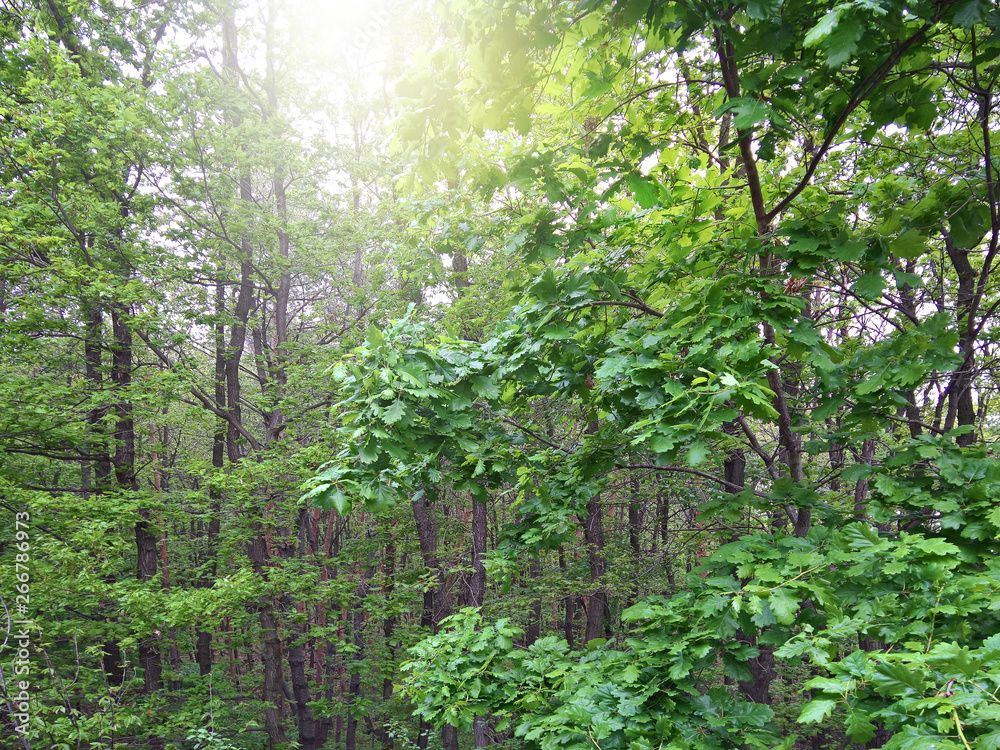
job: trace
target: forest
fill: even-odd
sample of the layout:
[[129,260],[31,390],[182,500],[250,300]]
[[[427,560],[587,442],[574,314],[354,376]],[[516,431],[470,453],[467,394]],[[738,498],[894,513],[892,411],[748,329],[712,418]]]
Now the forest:
[[0,750],[858,750],[1000,750],[1000,240],[1000,86],[1000,5],[978,0],[0,0]]

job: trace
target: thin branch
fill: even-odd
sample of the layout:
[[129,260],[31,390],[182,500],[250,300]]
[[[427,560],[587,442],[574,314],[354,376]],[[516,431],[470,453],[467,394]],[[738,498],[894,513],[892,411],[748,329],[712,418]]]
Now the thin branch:
[[632,302],[605,300],[601,301],[588,302],[586,306],[615,306],[626,307],[639,310],[647,314],[653,315],[658,318],[662,318],[664,314],[640,302]]
[[[735,484],[711,474],[698,470],[685,467],[673,466],[660,466],[653,464],[616,464],[617,468],[628,470],[644,470],[659,471],[671,473],[682,473],[700,477],[719,484],[729,489],[735,489],[738,493],[747,489],[743,486]],[[762,498],[767,498],[767,496],[755,490],[751,490],[755,496]]]
[[817,168],[832,146],[837,136],[851,114],[863,103],[876,87],[889,74],[909,48],[923,39],[926,34],[937,22],[937,16],[933,20],[928,22],[912,36],[903,43],[870,74],[861,83],[841,113],[831,126],[827,136],[811,160],[804,175],[790,192],[772,209],[766,213],[765,219],[768,224],[802,192],[810,182]]
[[752,449],[762,460],[771,478],[775,480],[779,478],[777,471],[774,467],[773,460],[762,448],[759,442],[747,423],[743,416],[738,416],[737,421],[748,440]]
[[537,440],[551,447],[561,451],[567,454],[571,454],[574,452],[562,446],[556,444],[548,440],[529,428],[525,427],[514,420],[503,416],[502,421],[514,427]]

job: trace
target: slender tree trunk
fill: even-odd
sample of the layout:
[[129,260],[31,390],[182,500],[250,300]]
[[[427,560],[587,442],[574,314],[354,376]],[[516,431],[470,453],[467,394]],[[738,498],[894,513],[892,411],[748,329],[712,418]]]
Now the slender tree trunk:
[[[132,371],[132,335],[128,323],[128,310],[116,305],[112,307],[112,327],[113,337],[111,377],[118,395],[114,410],[116,415],[114,434],[116,449],[113,461],[116,483],[121,489],[131,492],[138,492],[138,483],[135,472],[135,433],[132,404],[129,399]],[[137,557],[137,576],[140,581],[147,582],[155,578],[158,565],[158,538],[151,523],[151,511],[146,507],[138,511],[139,518],[134,528]],[[155,630],[153,636],[141,639],[137,646],[139,662],[143,670],[145,692],[151,695],[163,689],[161,658],[159,644],[162,636],[159,630]],[[163,739],[150,738],[151,748],[155,750],[164,746]]]
[[[528,618],[527,628],[525,636],[525,643],[529,646],[537,640],[541,635],[542,613],[542,602],[540,598],[534,600],[530,607]],[[537,555],[531,557],[528,563],[529,567],[528,572],[529,578],[532,588],[538,586],[538,580],[541,576],[541,559]]]
[[[242,419],[240,374],[242,357],[246,341],[247,325],[253,303],[254,288],[253,279],[252,244],[244,234],[239,241],[239,281],[224,366],[226,388],[225,411],[227,415],[226,452],[230,462],[237,463],[243,459],[244,450],[240,443]],[[263,674],[262,698],[265,704],[264,722],[270,748],[284,747],[288,742],[282,720],[283,682],[281,635],[273,597],[265,594],[258,599],[258,614],[263,636],[261,655]],[[238,34],[232,7],[225,7],[222,18],[223,50],[223,70],[231,86],[238,87],[240,79],[238,61]],[[257,574],[266,582],[270,556],[264,524],[255,519],[251,523],[247,552]],[[253,200],[250,175],[243,171],[239,177],[239,195],[241,202],[249,206]]]
[[350,675],[347,702],[348,712],[345,742],[345,750],[356,750],[356,737],[358,722],[357,715],[352,709],[359,698],[361,693],[361,671],[360,666],[365,658],[365,648],[364,631],[365,615],[364,602],[370,593],[368,582],[373,572],[373,567],[367,566],[356,592],[354,610],[351,621],[353,643],[355,648],[355,652],[352,658],[352,666]]
[[[220,278],[216,280],[215,293],[215,326],[214,398],[217,406],[223,412],[226,408],[226,354],[224,317],[225,309],[225,286],[221,278],[225,274],[224,265],[218,271]],[[210,514],[206,535],[205,560],[200,562],[205,567],[198,581],[198,587],[205,588],[213,586],[217,573],[216,555],[221,525],[221,493],[213,487],[209,492]],[[197,633],[196,657],[201,677],[209,675],[213,667],[212,638],[211,631],[198,628]],[[224,469],[226,448],[226,425],[221,419],[216,417],[212,448],[212,464],[218,473]]]
[[[961,332],[959,346],[962,362],[952,375],[948,388],[948,405],[945,427],[945,431],[964,426],[975,426],[976,416],[973,395],[973,384],[975,369],[975,348],[974,322],[971,318],[973,305],[976,298],[975,283],[977,274],[969,259],[970,251],[955,246],[951,236],[945,236],[945,249],[958,278],[958,290],[956,300],[956,318]],[[958,436],[957,443],[962,446],[972,445],[976,439],[974,431],[970,431]]]
[[[575,635],[574,631],[575,609],[575,599],[573,595],[568,594],[563,597],[564,607],[564,614],[563,625],[564,637],[570,649],[575,648]],[[564,549],[561,545],[558,549],[558,557],[559,567],[563,577],[565,580],[567,568]]]
[[[91,490],[89,479],[90,467],[93,467],[93,487],[97,493],[109,488],[112,469],[106,441],[105,431],[102,420],[106,413],[106,407],[98,406],[89,410],[87,415],[88,429],[88,440],[86,469],[83,473],[83,490]],[[99,392],[103,389],[102,362],[102,347],[101,342],[103,323],[103,313],[100,305],[95,302],[84,303],[83,309],[85,321],[84,358],[86,379],[95,392]]]
[[[437,583],[435,588],[424,593],[421,620],[421,627],[430,632],[437,632],[439,624],[448,614],[448,603],[446,583],[440,561],[437,556],[437,527],[434,504],[428,491],[421,497],[411,503],[418,534],[418,539],[425,567],[434,572]],[[457,730],[446,725],[442,730],[442,740],[445,750],[457,750]],[[423,750],[427,747],[430,727],[421,719],[417,745]]]
[[[274,603],[271,597],[265,594],[258,598],[258,614],[263,636],[261,655],[264,676],[261,697],[264,703],[264,723],[268,738],[269,748],[273,750],[285,746],[288,741],[283,726],[281,712],[281,702],[283,698],[283,676],[281,660],[282,649],[280,633]],[[251,540],[247,547],[248,555],[258,576],[266,582],[268,578],[267,568],[270,564],[263,527],[260,522],[253,522],[251,526]]]
[[[867,496],[869,481],[866,476],[856,481],[854,493],[854,507],[853,512],[854,518],[861,520],[867,520]],[[867,465],[871,465],[874,457],[875,449],[875,441],[866,439],[863,443],[861,453],[859,457],[861,463]]]
[[470,580],[469,602],[472,607],[480,607],[484,605],[486,575],[484,560],[486,552],[487,532],[487,505],[472,498],[472,573]]
[[[608,603],[602,580],[606,570],[606,561],[604,555],[604,537],[601,496],[598,492],[587,501],[587,515],[583,525],[584,534],[587,550],[591,585],[595,587],[590,595],[587,611],[587,618],[584,642],[604,637]],[[596,434],[599,428],[598,420],[590,420],[587,430],[589,434]]]

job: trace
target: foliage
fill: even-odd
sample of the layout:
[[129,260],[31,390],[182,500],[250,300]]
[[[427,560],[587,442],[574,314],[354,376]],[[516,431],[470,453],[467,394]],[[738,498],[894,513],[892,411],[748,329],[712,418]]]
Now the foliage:
[[[13,570],[30,550],[34,746],[265,747],[437,747],[459,750],[461,744],[584,748],[999,747],[1000,652],[996,427],[999,204],[995,155],[1000,9],[982,0],[803,2],[453,0],[439,5],[211,2],[202,4],[10,0],[0,13],[0,568]],[[9,605],[20,582],[0,574],[0,594]]]

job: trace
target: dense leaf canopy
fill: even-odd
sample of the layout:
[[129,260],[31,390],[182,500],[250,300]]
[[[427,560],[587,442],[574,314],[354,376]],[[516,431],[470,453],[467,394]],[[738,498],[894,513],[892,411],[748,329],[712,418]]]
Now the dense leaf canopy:
[[669,750],[748,748],[1000,748],[1000,460],[996,457],[1000,222],[996,115],[1000,8],[984,0],[895,1],[473,0],[326,10],[301,2],[10,2],[0,4],[0,550],[0,595],[10,617],[0,685],[0,747],[302,748],[489,747]]

